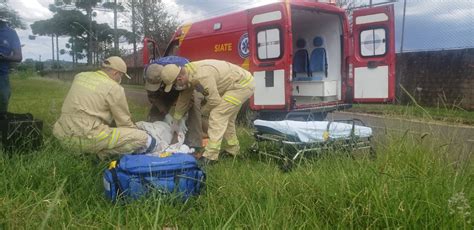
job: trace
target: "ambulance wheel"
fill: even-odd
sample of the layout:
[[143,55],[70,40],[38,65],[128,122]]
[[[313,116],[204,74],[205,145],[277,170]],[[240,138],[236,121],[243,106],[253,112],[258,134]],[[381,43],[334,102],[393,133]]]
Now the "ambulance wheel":
[[286,115],[285,113],[277,112],[259,112],[257,116],[257,119],[259,119],[273,121],[279,121],[284,120],[284,119]]
[[345,93],[346,101],[349,103],[353,103],[353,91],[352,87],[348,87],[350,86],[346,87],[346,95]]
[[317,113],[313,113],[313,120],[316,121],[324,121],[326,118],[328,113],[326,112],[319,112]]

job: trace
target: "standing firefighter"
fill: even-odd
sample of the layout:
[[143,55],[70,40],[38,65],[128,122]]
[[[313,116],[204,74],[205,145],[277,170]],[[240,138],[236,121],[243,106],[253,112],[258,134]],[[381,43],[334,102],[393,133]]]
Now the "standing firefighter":
[[175,112],[179,115],[186,113],[179,108],[184,108],[181,104],[188,103],[192,95],[193,90],[197,90],[205,96],[206,102],[204,110],[210,111],[209,118],[209,126],[208,131],[209,141],[203,154],[203,161],[209,163],[218,160],[221,145],[223,138],[225,141],[223,150],[234,156],[239,153],[240,146],[236,135],[235,122],[239,111],[243,103],[253,95],[255,85],[253,77],[249,72],[242,68],[228,62],[216,60],[201,60],[203,61],[192,62],[184,67],[180,67],[176,65],[166,65],[163,69],[161,74],[163,83],[166,83],[165,92],[169,92],[173,87],[178,90],[182,90],[179,96]]
[[[164,92],[164,86],[161,79],[161,72],[164,66],[170,64],[174,64],[180,67],[187,65],[189,61],[183,57],[173,56],[168,56],[156,60],[145,69],[145,88],[147,91],[148,98],[152,106],[150,110],[148,120],[151,122],[164,120],[165,115],[171,112],[175,120],[180,120],[184,114],[180,115],[172,112],[176,108],[174,107],[180,91],[173,89],[169,92]],[[188,127],[184,143],[197,150],[201,148],[203,132],[202,129],[201,110],[200,110],[203,97],[201,93],[194,91],[192,96],[192,100],[185,104],[180,104],[185,108],[178,108],[178,110],[185,111],[189,110],[186,122],[186,126]],[[178,127],[172,127],[175,129]]]
[[[103,159],[109,155],[114,155],[130,153],[149,152],[153,152],[156,141],[144,131],[137,129],[132,121],[124,91],[120,83],[123,76],[130,78],[126,73],[127,68],[125,62],[119,57],[109,57],[103,62],[101,70],[94,72],[84,72],[76,75],[63,105],[60,117],[53,127],[53,134],[63,142],[81,151],[99,154],[99,158]],[[111,126],[115,122],[116,127]]]

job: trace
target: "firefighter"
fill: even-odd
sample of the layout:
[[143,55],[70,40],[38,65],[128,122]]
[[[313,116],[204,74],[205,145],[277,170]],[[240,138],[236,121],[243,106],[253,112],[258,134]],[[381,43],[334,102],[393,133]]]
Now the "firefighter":
[[239,152],[239,142],[236,135],[235,123],[237,115],[243,103],[252,96],[255,88],[253,76],[247,70],[228,62],[210,59],[190,63],[182,67],[175,65],[166,65],[161,72],[163,83],[166,85],[165,92],[170,92],[172,88],[182,91],[179,96],[177,104],[177,108],[174,112],[179,115],[185,112],[182,105],[190,100],[191,93],[194,89],[200,92],[205,96],[206,103],[204,106],[209,112],[209,123],[208,132],[209,140],[204,152],[202,160],[205,164],[217,162],[219,156],[222,141],[225,140],[223,150],[229,154],[236,156]]
[[[148,99],[152,105],[149,113],[148,120],[151,122],[163,120],[166,114],[170,112],[174,116],[175,120],[180,120],[184,114],[178,115],[172,112],[180,91],[172,90],[168,93],[164,92],[164,86],[161,81],[161,72],[164,66],[168,64],[174,64],[182,67],[190,62],[185,58],[176,56],[168,56],[156,60],[145,69],[145,88],[147,91]],[[203,96],[201,93],[194,91],[192,94],[192,100],[188,103],[181,105],[185,107],[179,110],[189,110],[186,125],[188,128],[185,139],[185,144],[200,151],[202,144],[202,140],[203,134],[201,113],[200,109]],[[176,125],[171,128],[177,129]]]
[[[111,155],[117,155],[129,153],[135,153],[152,152],[156,145],[156,140],[144,131],[137,129],[135,125],[132,121],[124,91],[120,83],[123,76],[130,78],[126,73],[127,67],[124,61],[119,57],[114,56],[108,58],[103,62],[100,70],[95,72],[83,72],[76,75],[62,107],[61,114],[59,118],[54,125],[53,130],[53,134],[62,142],[82,152],[95,153],[99,158],[104,159]],[[114,122],[116,127],[112,127]]]

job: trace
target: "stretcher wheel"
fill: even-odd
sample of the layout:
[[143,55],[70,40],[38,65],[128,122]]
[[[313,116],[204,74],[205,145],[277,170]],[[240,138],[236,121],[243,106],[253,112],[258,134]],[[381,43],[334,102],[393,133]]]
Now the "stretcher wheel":
[[281,165],[280,164],[280,169],[284,172],[288,172],[292,171],[294,164],[293,160],[292,160],[288,158],[284,158]]
[[376,160],[377,157],[375,149],[374,149],[372,145],[369,150],[369,159],[374,160]]

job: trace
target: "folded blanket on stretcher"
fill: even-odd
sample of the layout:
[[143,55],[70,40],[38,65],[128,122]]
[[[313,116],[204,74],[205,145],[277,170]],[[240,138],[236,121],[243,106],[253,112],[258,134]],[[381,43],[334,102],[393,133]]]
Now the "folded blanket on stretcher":
[[[351,134],[353,125],[341,122],[330,122],[329,129],[328,127],[329,121],[295,121],[289,120],[277,121],[255,120],[254,125],[258,131],[265,133],[271,133],[276,131],[291,138],[295,141],[306,142],[306,143],[313,142],[322,142],[328,139],[346,139],[351,137]],[[372,137],[372,129],[366,126],[354,125],[354,135],[363,138]]]

